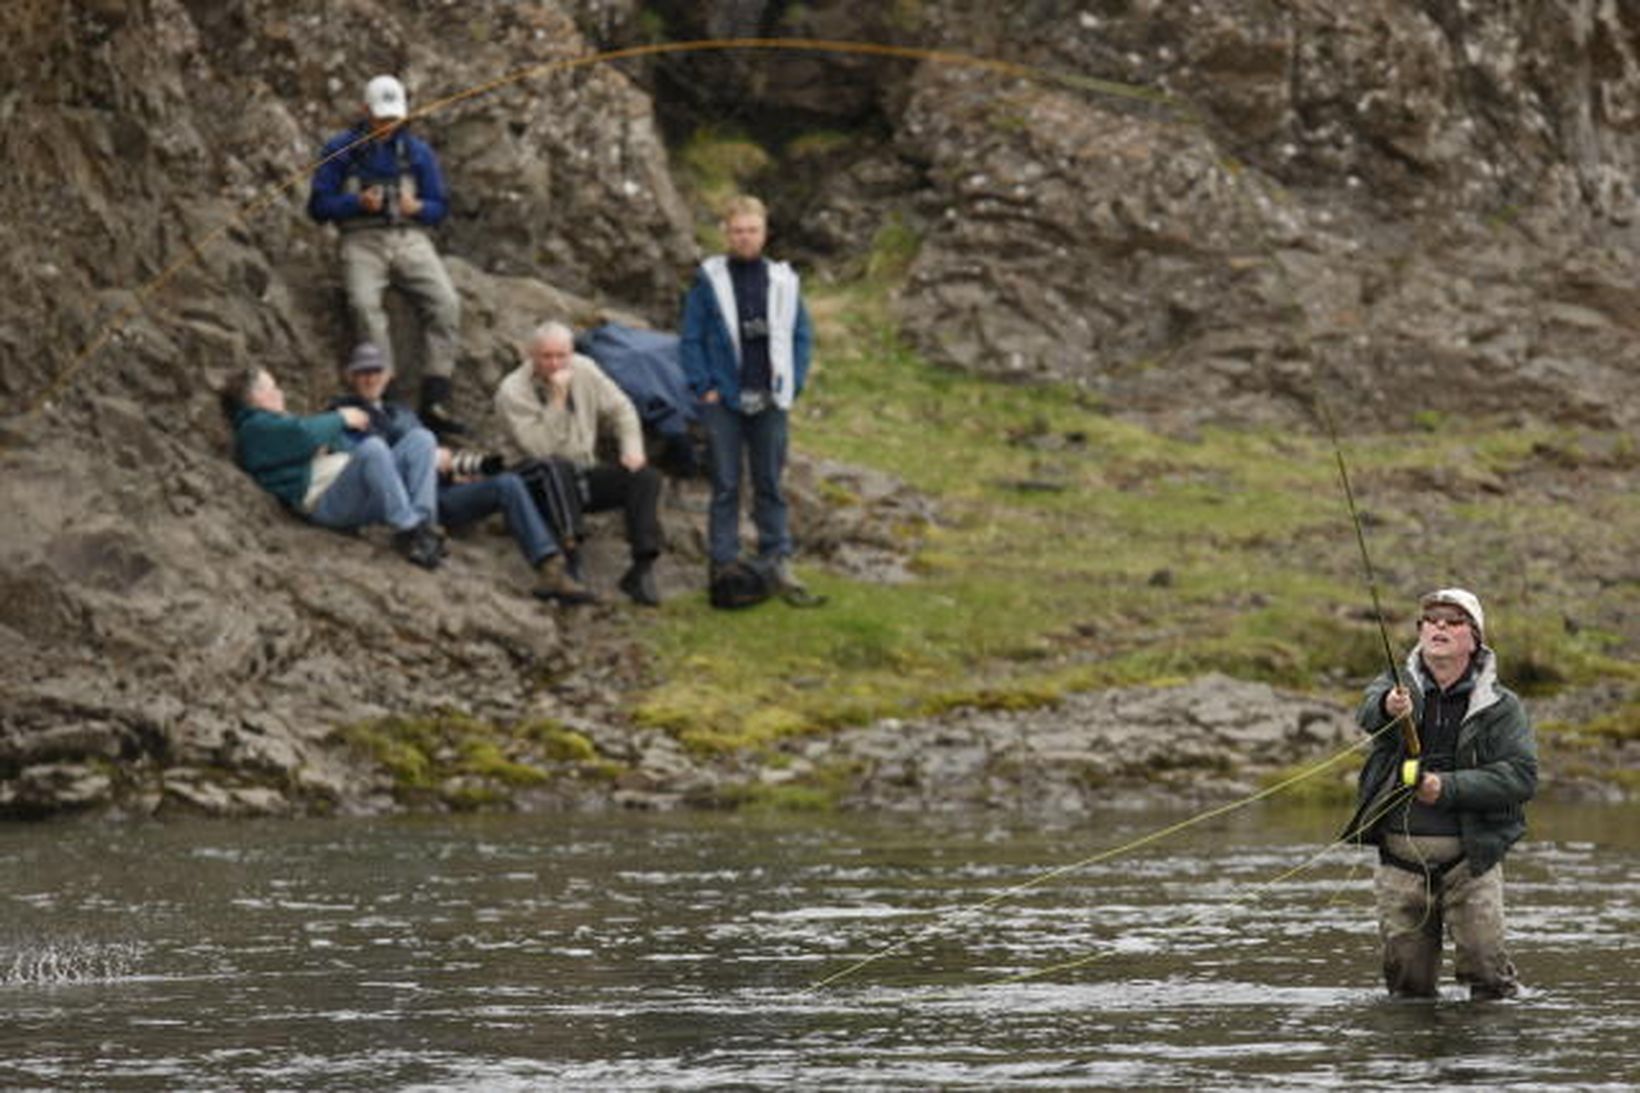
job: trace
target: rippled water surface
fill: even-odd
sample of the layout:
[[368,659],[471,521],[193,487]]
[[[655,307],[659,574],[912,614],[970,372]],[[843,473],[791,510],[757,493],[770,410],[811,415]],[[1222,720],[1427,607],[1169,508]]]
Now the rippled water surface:
[[[1126,813],[1050,830],[987,819],[868,821],[636,816],[0,827],[0,1087],[166,1088],[915,1087],[1271,1087],[1312,1085],[1633,1088],[1640,1060],[1640,809],[1537,809],[1533,836],[1508,862],[1514,956],[1532,991],[1521,1003],[1471,1004],[1451,985],[1439,1003],[1391,1003],[1380,996],[1366,859],[1339,849],[1287,880],[1269,882],[1322,850],[1342,817],[1279,811],[1240,813],[1107,863],[1071,870],[1003,899],[1007,890],[1180,818]],[[820,989],[811,985],[891,946],[895,951]]]

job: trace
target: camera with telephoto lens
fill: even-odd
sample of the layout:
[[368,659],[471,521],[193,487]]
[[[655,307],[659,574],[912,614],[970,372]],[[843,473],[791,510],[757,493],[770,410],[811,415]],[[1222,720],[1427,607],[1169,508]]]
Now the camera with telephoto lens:
[[492,476],[501,472],[505,464],[504,458],[498,454],[467,450],[456,450],[451,452],[451,476],[462,478]]

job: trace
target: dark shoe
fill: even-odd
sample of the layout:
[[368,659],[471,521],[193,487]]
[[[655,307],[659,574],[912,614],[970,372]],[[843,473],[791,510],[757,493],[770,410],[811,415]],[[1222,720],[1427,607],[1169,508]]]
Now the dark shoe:
[[646,559],[634,562],[618,582],[619,588],[634,602],[640,605],[654,607],[659,606],[661,602],[653,571],[652,561]]
[[442,541],[429,523],[423,523],[413,528],[395,533],[393,540],[395,548],[411,563],[429,570],[439,569],[443,556]]
[[454,417],[452,406],[451,382],[447,376],[425,376],[421,383],[419,415],[426,426],[440,438],[466,435],[470,431],[465,424]]
[[570,574],[562,553],[557,553],[547,558],[538,565],[539,581],[532,593],[535,597],[544,600],[554,600],[567,605],[576,605],[596,602],[597,596]]

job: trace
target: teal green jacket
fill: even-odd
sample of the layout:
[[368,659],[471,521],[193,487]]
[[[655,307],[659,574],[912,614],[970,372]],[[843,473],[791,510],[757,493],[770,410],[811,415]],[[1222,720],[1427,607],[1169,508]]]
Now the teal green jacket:
[[323,448],[344,451],[350,448],[341,414],[334,411],[305,416],[276,413],[246,406],[233,417],[236,462],[260,485],[290,508],[299,511],[311,481],[313,457]]
[[[1516,695],[1498,683],[1495,654],[1484,646],[1476,653],[1476,679],[1457,739],[1455,770],[1441,773],[1442,789],[1434,808],[1456,812],[1466,861],[1471,872],[1477,876],[1502,860],[1508,849],[1525,833],[1524,805],[1535,793],[1537,778],[1536,743],[1525,709]],[[1383,825],[1371,821],[1399,788],[1399,770],[1405,754],[1401,730],[1397,728],[1378,734],[1359,778],[1357,810],[1343,838],[1374,845],[1381,841]],[[1391,722],[1382,703],[1395,681],[1387,671],[1367,688],[1357,714],[1358,725],[1368,733],[1379,733]],[[1413,702],[1412,717],[1420,724],[1426,692],[1435,687],[1414,648],[1402,673]]]

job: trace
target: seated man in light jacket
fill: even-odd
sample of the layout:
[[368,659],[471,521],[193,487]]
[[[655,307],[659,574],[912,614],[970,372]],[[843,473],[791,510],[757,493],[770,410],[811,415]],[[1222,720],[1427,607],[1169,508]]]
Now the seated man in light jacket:
[[436,508],[436,441],[426,429],[413,430],[391,446],[375,436],[353,444],[346,431],[366,429],[369,415],[354,406],[301,417],[287,412],[284,394],[272,374],[258,367],[245,372],[222,393],[222,405],[233,427],[236,462],[262,486],[294,511],[317,524],[342,531],[380,522],[394,528],[394,545],[410,562],[431,570],[442,564],[443,546],[434,524]]
[[[632,561],[618,586],[639,605],[655,606],[660,602],[652,567],[662,545],[658,514],[660,475],[646,460],[640,419],[629,398],[589,359],[574,352],[573,332],[561,322],[547,322],[536,329],[526,343],[527,360],[503,379],[494,400],[512,456],[523,458],[558,458],[572,461],[583,469],[585,511],[623,508]],[[597,457],[598,442],[606,430],[618,444],[618,463],[599,463]]]

